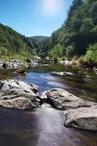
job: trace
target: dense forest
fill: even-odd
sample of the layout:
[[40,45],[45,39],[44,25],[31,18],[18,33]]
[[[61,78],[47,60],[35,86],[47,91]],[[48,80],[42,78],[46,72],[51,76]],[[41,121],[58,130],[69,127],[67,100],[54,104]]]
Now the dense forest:
[[73,2],[69,9],[66,20],[60,29],[59,29],[52,34],[51,38],[45,41],[43,48],[40,52],[41,55],[48,55],[52,57],[60,57],[65,56],[69,57],[85,55],[85,57],[86,57],[91,60],[97,61],[97,0],[84,0],[86,1],[80,0],[73,0]]
[[31,40],[28,38],[18,33],[9,27],[2,24],[0,24],[0,55],[3,56],[11,56],[15,55],[28,56],[35,54],[36,52],[37,45],[36,44],[33,40]]
[[43,47],[45,42],[49,37],[45,36],[32,36],[34,37],[29,37],[29,40],[33,42],[33,40],[36,45],[36,49],[37,55]]
[[1,56],[5,55],[9,56],[14,55],[29,56],[38,54],[39,55],[44,57],[45,56],[51,56],[49,57],[54,58],[58,57],[62,58],[63,56],[68,58],[76,56],[80,56],[88,59],[89,60],[97,61],[97,0],[73,0],[72,4],[69,9],[67,13],[67,18],[61,28],[60,28],[56,31],[52,33],[51,37],[44,37],[39,36],[33,37],[26,37],[18,33],[9,27],[2,24],[0,24],[0,54]]

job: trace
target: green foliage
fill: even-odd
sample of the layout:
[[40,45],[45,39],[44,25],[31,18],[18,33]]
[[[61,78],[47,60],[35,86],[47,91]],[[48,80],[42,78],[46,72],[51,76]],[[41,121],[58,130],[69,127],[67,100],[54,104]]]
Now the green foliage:
[[33,56],[37,56],[36,50],[34,49],[33,48],[32,54]]
[[[78,56],[85,55],[86,51],[87,51],[86,48],[88,48],[90,44],[93,44],[97,42],[97,0],[73,0],[73,2],[68,12],[68,16],[66,21],[64,23],[61,28],[54,32],[53,33],[51,37],[47,40],[46,41],[43,47],[43,52],[46,52],[45,56],[46,54],[47,56],[47,52],[51,53],[51,54],[55,55],[54,47],[59,44],[62,46],[63,50],[63,56],[66,55],[68,56],[66,57],[72,57],[76,55]],[[89,51],[89,54],[91,54],[91,51]]]
[[62,57],[63,53],[63,48],[60,44],[56,44],[58,45],[54,46],[54,50],[53,48],[49,53],[48,51],[48,54],[51,58]]
[[27,65],[25,63],[22,67],[18,68],[17,72],[21,74],[24,74],[27,68]]
[[68,17],[72,16],[72,15],[79,6],[82,6],[83,2],[83,0],[74,0],[70,8],[68,13]]
[[[53,32],[50,38],[46,37],[42,37],[40,36],[28,38],[20,34],[8,27],[1,24],[0,25],[0,54],[6,56],[15,56],[19,55],[25,57],[23,58],[28,58],[33,55],[39,54],[40,56],[44,57],[48,55],[51,57],[55,58],[59,58],[64,56],[70,58],[74,56],[81,56],[86,54],[86,58],[91,59],[89,60],[97,61],[96,55],[97,43],[97,0],[73,0],[72,4],[69,9],[66,21],[64,23],[61,28],[56,31]],[[80,60],[83,60],[83,57],[81,57]],[[95,45],[90,45],[90,44],[94,44]],[[85,49],[88,48],[88,50]]]
[[1,48],[0,46],[0,56],[7,56],[7,49],[6,48],[2,46]]
[[79,56],[74,56],[72,59],[72,61],[77,61],[79,58]]
[[29,41],[30,39],[35,45],[37,49],[36,48],[36,53],[39,53],[41,50],[45,42],[49,37],[43,36],[35,36],[33,37],[29,37]]
[[97,62],[97,43],[94,44],[89,46],[88,51],[87,51],[85,56],[86,58],[87,59],[91,61]]
[[0,54],[5,56],[8,55],[8,56],[19,55],[19,54],[25,56],[29,57],[27,56],[32,55],[33,51],[33,49],[36,49],[37,47],[37,45],[33,42],[28,39],[30,38],[27,38],[24,36],[18,33],[9,27],[7,26],[3,26],[5,25],[0,24]]
[[74,53],[73,47],[72,46],[68,46],[66,49],[66,53],[67,57],[72,57]]
[[47,39],[44,43],[43,48],[40,50],[39,55],[42,57],[44,57],[48,55],[48,53],[51,49],[52,48],[53,48],[50,37],[49,39]]
[[86,57],[82,55],[82,56],[79,57],[78,62],[81,64],[85,62],[86,61],[87,61]]

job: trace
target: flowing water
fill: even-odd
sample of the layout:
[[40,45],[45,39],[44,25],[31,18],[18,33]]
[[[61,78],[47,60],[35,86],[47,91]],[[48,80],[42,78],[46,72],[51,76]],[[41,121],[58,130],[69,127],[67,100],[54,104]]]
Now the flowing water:
[[[97,132],[84,131],[82,130],[71,129],[64,127],[64,122],[65,118],[63,112],[52,108],[51,106],[47,104],[43,104],[36,112],[20,111],[14,110],[0,109],[0,146],[54,146],[97,146]],[[33,83],[39,86],[41,91],[57,87],[58,88],[63,88],[76,95],[89,100],[93,100],[97,101],[97,87],[96,85],[97,81],[97,77],[96,73],[92,70],[88,69],[83,69],[79,67],[74,66],[74,67],[69,66],[56,65],[50,64],[48,67],[47,65],[27,70],[27,74],[23,76],[14,74],[10,70],[6,72],[1,70],[0,75],[1,79],[4,78],[11,78],[18,79],[31,83]],[[65,73],[64,77],[60,76],[56,76],[51,74],[52,70],[53,71],[59,72],[64,71]]]

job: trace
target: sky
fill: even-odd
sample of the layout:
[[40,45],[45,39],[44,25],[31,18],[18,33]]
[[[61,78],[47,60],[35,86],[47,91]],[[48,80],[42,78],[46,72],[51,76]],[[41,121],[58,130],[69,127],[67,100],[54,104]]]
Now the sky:
[[68,10],[73,0],[0,0],[0,23],[1,23],[8,26],[12,28],[18,32],[26,36],[41,36],[39,35],[46,36],[50,36],[53,32],[54,31],[61,27],[64,22],[66,19]]

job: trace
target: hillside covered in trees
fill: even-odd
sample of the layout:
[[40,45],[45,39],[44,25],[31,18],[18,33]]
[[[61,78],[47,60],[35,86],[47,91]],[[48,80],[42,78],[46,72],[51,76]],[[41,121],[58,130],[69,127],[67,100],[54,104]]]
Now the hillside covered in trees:
[[49,37],[45,36],[32,36],[34,37],[29,37],[29,40],[33,42],[34,40],[34,42],[37,46],[36,50],[37,54],[38,54],[43,47],[45,42]]
[[37,47],[36,43],[32,40],[28,40],[30,39],[18,33],[9,27],[7,26],[2,25],[4,24],[0,24],[0,54],[1,56],[6,55],[4,56],[20,55],[25,57],[28,56],[33,55],[33,52],[35,55]]
[[76,55],[78,56],[85,55],[85,53],[87,57],[94,60],[97,60],[97,21],[97,0],[84,0],[86,1],[80,0],[73,0],[73,2],[69,9],[66,20],[60,29],[59,29],[52,34],[51,38],[45,41],[43,48],[40,53],[42,55],[48,55],[52,57],[56,57],[56,56],[60,57],[64,56],[71,57]]
[[2,24],[0,24],[0,55],[8,55],[6,56],[17,55],[26,56],[28,57],[32,55],[36,55],[36,53],[41,56],[59,57],[63,57],[63,56],[67,57],[80,56],[84,56],[88,59],[90,60],[97,61],[97,0],[73,0],[72,4],[69,9],[67,13],[67,18],[62,27],[57,30],[58,31],[53,32],[50,38],[48,37],[41,36],[31,37],[26,37],[18,33],[9,27]]

